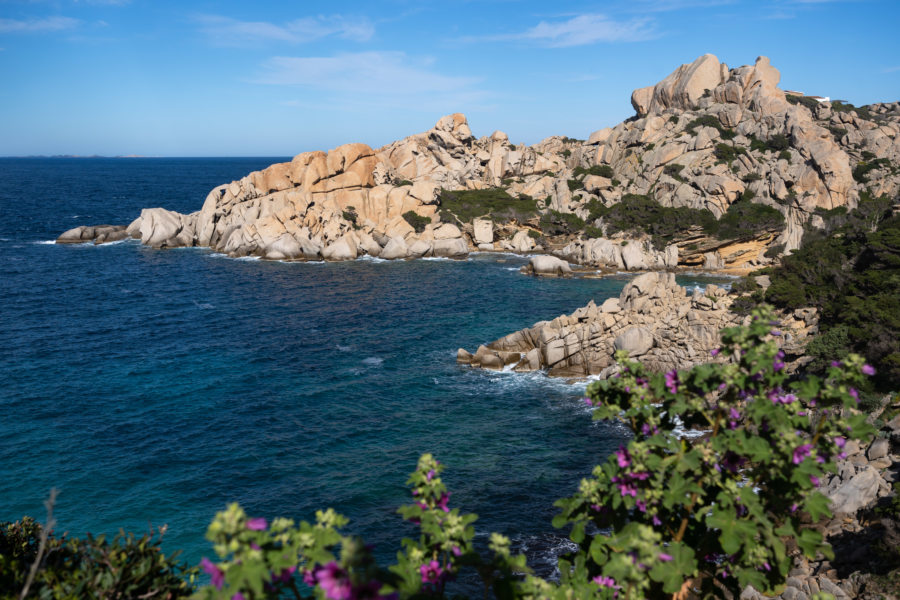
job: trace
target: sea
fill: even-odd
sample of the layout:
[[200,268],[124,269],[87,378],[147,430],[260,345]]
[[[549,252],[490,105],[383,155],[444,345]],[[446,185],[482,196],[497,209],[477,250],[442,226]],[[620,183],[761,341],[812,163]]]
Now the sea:
[[[345,531],[365,538],[382,564],[391,564],[402,538],[416,533],[396,512],[412,499],[404,483],[421,453],[430,452],[444,464],[451,506],[478,514],[476,541],[498,532],[508,535],[540,575],[552,576],[558,554],[570,547],[565,530],[553,529],[554,500],[574,493],[580,480],[629,438],[619,425],[593,421],[583,399],[586,383],[530,374],[473,370],[454,361],[458,347],[470,350],[511,332],[617,295],[630,277],[535,279],[519,272],[528,259],[510,254],[472,254],[466,261],[441,260],[284,263],[230,258],[205,249],[152,250],[132,240],[105,245],[55,245],[55,237],[78,225],[127,224],[146,206],[185,212],[198,211],[210,189],[287,158],[251,158],[0,158],[0,523],[30,515],[43,522],[49,490],[59,490],[54,510],[57,534],[113,534],[120,529],[142,533],[166,525],[163,547],[193,564],[214,552],[203,534],[216,512],[237,501],[253,516],[312,520],[316,510],[331,507],[351,519]],[[683,286],[702,286],[722,279],[687,275],[678,278]]]

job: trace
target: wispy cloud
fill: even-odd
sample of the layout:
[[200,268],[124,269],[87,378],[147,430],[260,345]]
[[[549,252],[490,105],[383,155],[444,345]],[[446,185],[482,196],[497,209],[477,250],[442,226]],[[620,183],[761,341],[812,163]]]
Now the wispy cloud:
[[667,12],[698,8],[709,8],[735,4],[737,0],[637,0],[632,6],[633,9],[637,9],[641,12]]
[[265,41],[276,41],[296,44],[312,42],[325,37],[333,36],[357,42],[367,41],[374,35],[375,29],[371,22],[365,18],[346,17],[339,15],[308,17],[277,24],[263,21],[244,21],[217,15],[201,15],[194,18],[201,24],[201,31],[216,43],[228,45],[242,45],[247,43]]
[[883,69],[882,70],[883,73],[891,73],[900,72],[900,65],[897,66],[887,67]]
[[308,107],[350,106],[361,102],[368,108],[375,106],[410,106],[420,110],[439,110],[481,106],[488,94],[476,87],[481,80],[474,77],[447,75],[437,71],[431,58],[413,58],[402,52],[369,51],[324,57],[273,57],[263,64],[262,73],[253,81],[258,84],[300,87],[305,91],[302,105]]
[[278,85],[295,85],[333,91],[349,91],[382,94],[401,94],[432,92],[449,92],[469,87],[478,81],[474,78],[443,75],[432,70],[433,60],[429,59],[414,60],[402,52],[385,52],[372,51],[366,52],[341,54],[329,57],[273,57],[263,64],[263,73],[256,80],[260,83]]
[[80,24],[79,20],[67,17],[57,16],[41,18],[23,20],[7,19],[0,19],[0,33],[33,33],[52,32],[72,29],[76,27]]
[[536,26],[519,33],[464,38],[465,41],[532,41],[547,47],[568,47],[615,42],[631,42],[652,39],[656,35],[651,21],[646,18],[640,18],[621,21],[615,20],[601,14],[585,14],[571,17],[562,21],[541,21]]

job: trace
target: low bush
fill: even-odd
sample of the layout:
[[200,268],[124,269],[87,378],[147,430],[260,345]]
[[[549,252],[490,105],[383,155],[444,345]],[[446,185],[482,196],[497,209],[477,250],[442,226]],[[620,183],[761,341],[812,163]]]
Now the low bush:
[[712,115],[704,115],[693,120],[687,124],[685,131],[691,135],[696,136],[698,127],[710,127],[715,128],[723,139],[730,140],[736,137],[736,133],[731,129],[725,128],[717,117]]
[[585,221],[576,215],[571,213],[564,213],[553,210],[550,210],[540,218],[540,226],[543,234],[551,236],[573,234],[583,230],[585,226]]
[[666,175],[682,183],[686,182],[686,180],[681,174],[682,170],[684,169],[684,165],[674,164],[669,164],[664,167],[663,172]]
[[774,208],[761,204],[739,200],[731,205],[718,222],[716,234],[720,239],[744,239],[754,237],[766,231],[777,231],[784,227],[784,217],[781,212]]
[[[78,538],[56,537],[53,531],[46,531],[29,516],[19,521],[0,523],[0,598],[17,598],[26,587],[30,598],[144,598],[151,600],[165,600],[187,597],[191,594],[199,570],[178,562],[179,552],[165,556],[160,547],[164,529],[139,537],[121,532],[110,540],[105,536]],[[28,581],[32,566],[36,567],[33,580]]]
[[727,163],[731,164],[737,156],[746,153],[746,149],[739,146],[735,146],[724,143],[717,143],[715,149],[714,154],[718,159]]
[[804,96],[799,96],[790,94],[786,94],[786,99],[789,103],[794,104],[798,104],[804,106],[810,110],[814,113],[819,105],[819,102],[813,98]]
[[527,195],[523,194],[517,197],[512,196],[505,190],[500,187],[480,190],[442,190],[440,196],[440,205],[443,210],[442,215],[452,213],[461,223],[470,222],[473,218],[490,215],[499,221],[516,219],[521,222],[537,216],[537,206],[534,199]]
[[868,181],[869,175],[870,172],[877,169],[890,166],[890,161],[886,157],[869,161],[862,161],[858,162],[852,173],[854,180],[860,183],[864,183]]
[[413,229],[418,233],[422,233],[425,229],[426,225],[430,224],[432,221],[430,217],[424,217],[419,215],[413,211],[408,211],[401,216],[413,227]]
[[684,207],[678,208],[664,207],[646,195],[625,194],[620,202],[610,207],[606,207],[599,203],[588,206],[591,218],[602,217],[607,225],[607,233],[612,234],[620,231],[641,233],[645,232],[650,235],[655,248],[662,249],[679,234],[699,224],[708,233],[716,230],[716,219],[710,211],[693,209]]
[[573,171],[573,178],[580,179],[587,175],[592,175],[599,176],[611,179],[614,177],[614,172],[611,166],[607,165],[595,165],[588,168],[580,167],[576,167]]

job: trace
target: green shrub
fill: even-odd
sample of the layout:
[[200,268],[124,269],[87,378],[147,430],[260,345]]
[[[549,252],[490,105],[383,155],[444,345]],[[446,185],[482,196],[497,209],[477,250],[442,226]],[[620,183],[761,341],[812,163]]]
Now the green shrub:
[[593,226],[586,226],[584,233],[586,238],[594,239],[595,238],[603,238],[603,232],[600,228]]
[[576,167],[573,171],[573,177],[577,179],[583,179],[584,176],[591,175],[599,176],[611,179],[615,176],[612,167],[608,165],[594,165],[588,168]]
[[671,115],[668,120],[671,123],[677,124],[679,121],[679,117],[676,115]]
[[[110,540],[103,536],[95,537],[89,534],[83,539],[62,537],[58,538],[49,531],[36,573],[29,589],[29,598],[144,598],[163,600],[186,597],[192,593],[195,579],[199,570],[178,562],[179,551],[167,556],[160,550],[163,528],[155,535],[151,533],[138,538],[134,534],[121,532]],[[25,585],[29,571],[37,559],[41,543],[42,527],[29,516],[19,521],[0,523],[0,598],[17,598]]]
[[684,169],[684,165],[674,164],[669,164],[664,167],[663,172],[664,174],[684,184],[687,180],[681,175],[681,171]]
[[345,220],[351,223],[354,229],[359,229],[358,221],[358,215],[354,206],[348,206],[346,210],[342,211],[342,215]]
[[717,234],[720,239],[744,239],[754,237],[766,231],[777,231],[784,227],[784,217],[781,212],[774,208],[761,204],[740,200],[730,205],[718,223]]
[[537,216],[537,206],[534,199],[524,193],[515,198],[502,188],[491,188],[480,190],[442,190],[440,196],[440,205],[443,210],[442,219],[451,222],[455,219],[444,219],[444,214],[453,215],[462,223],[469,222],[474,218],[489,215],[499,221],[514,219],[521,222]]
[[748,202],[755,198],[755,192],[747,186],[741,194],[740,201],[744,202]]
[[563,150],[562,155],[565,158],[569,158],[572,154],[571,150],[567,148]]
[[394,183],[395,187],[412,186],[413,182],[409,180],[404,179],[402,180],[395,180]]
[[789,162],[792,160],[792,155],[790,151],[786,150],[783,150],[779,153],[778,158],[780,160],[785,160]]
[[870,162],[860,161],[854,169],[852,175],[855,180],[860,183],[864,183],[868,181],[868,176],[871,171],[884,167],[890,166],[890,161],[884,157],[879,159],[871,160]]
[[731,164],[738,155],[746,154],[746,150],[744,148],[724,143],[718,143],[715,148],[714,155],[720,160]]
[[786,94],[786,99],[789,103],[794,104],[799,104],[809,109],[810,111],[815,112],[815,111],[819,105],[818,101],[812,98],[804,96],[798,96],[790,94]]
[[843,216],[837,215],[825,224],[831,231],[804,236],[802,247],[783,259],[782,264],[771,272],[772,284],[765,298],[779,307],[791,309],[810,306],[819,308],[821,316],[819,326],[823,334],[839,327],[846,327],[819,343],[826,349],[847,342],[848,348],[865,355],[878,371],[873,381],[882,390],[894,389],[900,378],[900,303],[896,302],[900,285],[900,217],[891,216],[890,199],[865,197],[855,210]]
[[568,179],[567,184],[570,191],[576,191],[584,188],[584,184],[582,181],[575,179]]
[[533,239],[539,239],[542,237],[541,233],[535,230],[529,228],[528,232],[528,236]]
[[754,172],[746,174],[742,178],[742,182],[749,183],[762,180],[764,178],[760,174]]
[[835,140],[839,142],[848,132],[847,129],[842,128],[834,126],[828,126],[828,129],[832,134]]
[[716,220],[712,213],[706,209],[700,210],[683,207],[678,208],[664,207],[646,195],[625,194],[619,203],[607,208],[598,203],[594,205],[588,205],[588,209],[591,213],[589,217],[602,216],[607,226],[607,233],[625,232],[646,233],[650,235],[655,248],[662,249],[678,235],[699,224],[707,232],[716,229]]
[[411,210],[403,214],[402,216],[414,229],[418,233],[422,233],[425,229],[426,225],[430,224],[432,221],[430,217],[423,217]]
[[581,218],[574,214],[570,213],[562,213],[551,209],[540,218],[540,226],[544,234],[551,236],[571,234],[576,233],[584,229],[586,223]]
[[685,130],[689,135],[696,136],[698,127],[711,127],[716,129],[724,140],[730,140],[737,136],[736,134],[732,129],[724,128],[718,118],[712,115],[704,115],[688,123]]

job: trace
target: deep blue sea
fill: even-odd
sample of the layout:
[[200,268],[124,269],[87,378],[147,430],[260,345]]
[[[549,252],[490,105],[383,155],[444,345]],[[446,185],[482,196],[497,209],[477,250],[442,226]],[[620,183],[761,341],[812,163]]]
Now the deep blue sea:
[[237,500],[254,516],[312,519],[315,509],[332,507],[352,519],[347,531],[365,536],[384,563],[390,561],[407,529],[395,511],[410,498],[403,484],[421,452],[431,452],[447,466],[444,479],[452,491],[451,505],[480,514],[476,531],[506,533],[545,574],[566,537],[551,526],[554,499],[573,493],[580,478],[626,439],[621,429],[593,421],[580,399],[585,386],[541,376],[475,371],[455,364],[455,353],[579,307],[618,294],[627,279],[536,279],[521,274],[522,257],[478,254],[465,261],[425,260],[407,262],[285,263],[229,259],[203,249],[151,250],[131,241],[108,245],[59,246],[49,243],[63,231],[84,224],[128,224],[145,207],[159,206],[182,212],[198,210],[209,190],[283,158],[218,159],[2,159],[0,168],[0,522],[31,515],[44,520],[43,502],[52,486],[60,490],[56,508],[57,530],[77,535],[169,525],[164,547],[183,550],[190,563],[212,554],[203,532],[216,511]]

